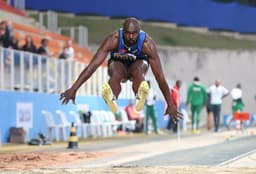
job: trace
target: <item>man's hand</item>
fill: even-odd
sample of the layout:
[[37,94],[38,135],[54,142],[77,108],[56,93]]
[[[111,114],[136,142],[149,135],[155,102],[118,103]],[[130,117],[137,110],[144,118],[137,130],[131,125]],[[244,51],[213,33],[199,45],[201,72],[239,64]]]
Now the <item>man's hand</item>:
[[68,100],[72,100],[72,103],[75,104],[76,90],[75,90],[72,88],[69,89],[64,92],[60,94],[60,96],[59,100],[62,100],[62,104],[66,104],[70,101]]
[[164,115],[165,115],[169,114],[174,123],[176,124],[178,120],[182,118],[183,116],[183,114],[177,111],[177,108],[173,105],[169,106],[167,106],[166,110]]

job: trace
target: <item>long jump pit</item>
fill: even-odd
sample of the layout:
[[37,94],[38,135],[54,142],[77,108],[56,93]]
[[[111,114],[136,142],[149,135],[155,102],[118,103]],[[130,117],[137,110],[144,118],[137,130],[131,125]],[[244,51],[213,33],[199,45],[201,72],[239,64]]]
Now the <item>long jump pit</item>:
[[84,168],[74,167],[74,163],[85,163],[89,161],[111,156],[114,156],[115,154],[108,152],[87,152],[76,151],[72,152],[32,152],[0,153],[0,173],[13,174],[18,174],[22,173],[27,174],[42,174],[46,173],[56,174],[65,173],[80,174],[84,173],[99,174],[107,173],[112,174],[173,174],[237,174],[255,174],[256,171],[255,168],[245,167],[238,167],[230,166],[232,167],[223,166],[219,167],[213,166],[147,166],[143,167],[133,166],[123,166],[119,165],[115,166],[93,167]]

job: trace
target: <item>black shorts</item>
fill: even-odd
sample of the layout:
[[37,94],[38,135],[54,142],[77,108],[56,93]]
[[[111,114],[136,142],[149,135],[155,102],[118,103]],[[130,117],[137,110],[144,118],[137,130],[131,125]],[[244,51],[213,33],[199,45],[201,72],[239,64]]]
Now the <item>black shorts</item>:
[[[135,62],[136,62],[136,60],[132,61],[133,60],[120,60],[112,58],[111,57],[108,61],[108,65],[113,61],[117,61],[123,63],[126,69],[128,70],[131,65]],[[139,60],[143,60],[147,62],[148,65],[148,60],[146,59],[137,59]]]
[[210,104],[206,106],[206,109],[207,113],[212,112],[212,106]]
[[113,61],[117,61],[123,63],[127,70],[128,69],[130,68],[128,67],[132,66],[130,65],[136,61],[124,60],[119,60],[111,58],[111,59],[108,60],[108,65]]

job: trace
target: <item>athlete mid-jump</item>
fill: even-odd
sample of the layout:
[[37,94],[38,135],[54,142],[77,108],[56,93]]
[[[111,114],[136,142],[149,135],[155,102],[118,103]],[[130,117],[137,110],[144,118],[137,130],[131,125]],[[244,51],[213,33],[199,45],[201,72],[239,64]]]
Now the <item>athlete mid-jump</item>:
[[160,61],[159,55],[158,55],[155,43],[148,34],[141,30],[140,24],[138,20],[134,18],[129,18],[124,21],[123,27],[107,36],[99,48],[89,64],[81,73],[78,78],[71,87],[64,92],[60,94],[60,100],[62,100],[62,104],[67,104],[71,100],[75,103],[76,92],[84,82],[86,82],[107,57],[110,52],[110,58],[108,61],[108,72],[110,77],[109,82],[102,85],[102,96],[112,112],[117,112],[118,108],[116,101],[121,91],[121,82],[128,80],[132,80],[132,88],[136,96],[136,102],[135,107],[138,112],[143,109],[148,93],[149,88],[148,84],[145,80],[145,75],[150,64],[153,73],[163,94],[167,104],[165,115],[169,114],[175,123],[182,115],[173,104],[169,92],[169,88],[163,73]]

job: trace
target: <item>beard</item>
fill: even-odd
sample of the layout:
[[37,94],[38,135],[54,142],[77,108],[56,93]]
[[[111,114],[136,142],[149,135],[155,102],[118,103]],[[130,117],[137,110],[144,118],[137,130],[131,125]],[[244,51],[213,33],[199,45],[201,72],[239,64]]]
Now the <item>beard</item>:
[[133,46],[137,41],[137,39],[127,39],[126,41],[125,39],[125,44],[128,46]]

